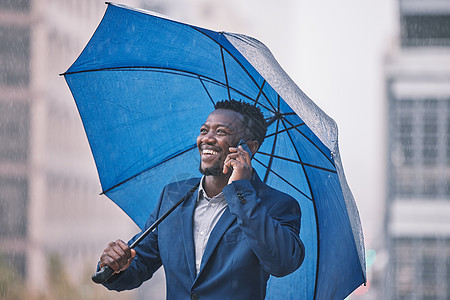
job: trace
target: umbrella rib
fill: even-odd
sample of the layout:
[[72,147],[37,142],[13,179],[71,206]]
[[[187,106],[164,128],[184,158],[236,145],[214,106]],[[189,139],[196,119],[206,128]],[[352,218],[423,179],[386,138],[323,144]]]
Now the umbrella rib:
[[259,92],[254,102],[255,102],[254,105],[258,104],[259,98],[262,93],[264,87],[266,82],[265,78],[259,90]]
[[[316,241],[317,249],[316,257],[317,261],[316,266],[315,283],[315,287],[317,287],[319,268],[320,254],[319,256],[320,250],[320,233],[319,229],[317,208],[316,203],[314,199],[314,195],[312,191],[310,182],[309,177],[303,165],[302,166],[306,181],[307,181],[311,196],[311,199],[314,209],[315,218],[316,222],[316,231],[317,237]],[[288,135],[300,161],[302,160],[297,148],[294,143],[291,135],[290,132],[287,132]],[[316,299],[317,288],[314,289],[314,294],[313,299]],[[285,121],[290,124],[291,123],[286,120]]]
[[[332,165],[335,166],[335,165],[331,158],[326,155],[314,142],[313,143],[309,137],[308,137],[302,132],[297,128],[295,128],[297,132],[298,132],[302,135],[323,154]],[[292,123],[285,119],[284,120],[291,126],[295,126]]]
[[[229,50],[222,46],[218,41],[211,37],[207,34],[199,29],[195,27],[191,26],[191,28],[199,32],[204,35],[212,41],[220,46],[223,56],[223,50],[225,50],[236,62],[241,68],[248,76],[258,88],[262,91],[262,87],[259,86],[256,80],[250,73],[236,57],[236,56],[232,54]],[[265,81],[264,77],[260,75],[258,71],[257,72],[255,68],[256,73],[261,76],[261,78]],[[268,101],[271,105],[273,109],[272,113],[276,110],[269,101]],[[246,98],[253,100],[253,102],[254,100],[256,105],[256,101],[249,97]],[[240,52],[238,51],[239,54],[246,60]],[[264,92],[261,93],[268,99]],[[232,45],[228,40],[225,36],[225,40],[226,40]],[[272,111],[266,107],[262,106],[265,108],[270,111]],[[222,31],[218,34],[223,35]]]
[[[299,164],[303,166],[306,166],[325,171],[332,173],[337,173],[337,171],[335,170],[329,169],[315,165],[292,159],[275,155],[271,155],[271,154],[259,151],[256,153],[267,156],[272,156],[275,158]],[[299,155],[298,152],[297,155]],[[297,150],[296,151],[297,153]]]
[[[280,175],[276,172],[272,170],[269,171],[271,172],[283,181],[293,188],[308,199],[312,201],[311,197],[307,195],[291,183],[285,179]],[[254,157],[253,159],[263,166],[269,170],[269,167],[267,166],[259,160],[258,159]]]
[[[85,70],[80,70],[78,71],[66,72],[59,75],[70,75],[82,73],[96,72],[101,71],[119,70],[123,69],[123,71],[134,71],[134,69],[158,69],[165,70],[163,71],[169,73],[173,74],[177,74],[178,73],[172,72],[168,72],[170,71],[174,71],[186,73],[193,75],[198,75],[197,73],[180,70],[174,68],[170,68],[153,66],[120,66],[116,67],[106,67],[93,69]],[[189,75],[183,74],[179,74],[177,75],[182,75],[187,76]]]
[[[238,93],[242,95],[248,99],[254,102],[253,106],[257,104],[263,108],[273,113],[275,113],[273,106],[271,105],[272,107],[272,109],[268,107],[267,106],[260,103],[260,102],[258,103],[252,98],[246,95],[239,91],[232,88],[234,90]],[[270,105],[271,103],[269,102],[271,101],[267,101]],[[264,95],[264,91],[262,94]]]
[[269,103],[272,109],[270,109],[265,106],[263,106],[260,102],[259,105],[265,108],[274,114],[278,113],[277,112],[277,110],[273,105],[267,96],[264,92],[265,91],[262,91],[262,95],[266,98],[267,102]]
[[[331,170],[327,169],[317,166],[309,164],[305,164],[302,159],[300,153],[297,148],[289,131],[287,134],[296,153],[300,163],[302,165],[303,171],[305,175],[305,179],[306,179],[310,188],[310,195],[311,193],[313,200],[314,198],[313,193],[311,189],[311,186],[309,178],[306,171],[305,166],[308,166],[313,167],[318,169],[335,173],[338,173]],[[283,121],[282,121],[284,125],[285,125]]]
[[[224,47],[216,40],[208,35],[204,32],[195,27],[191,26],[191,28],[199,32],[207,37],[212,41],[220,46],[222,54],[223,57],[223,50],[224,50],[235,60],[254,83],[259,89],[259,86],[255,79],[249,72],[242,64],[229,50]],[[225,40],[226,40],[232,45],[228,40],[225,36]],[[218,33],[221,35],[223,35],[223,33]],[[239,52],[238,50],[239,54],[243,55]],[[257,74],[259,74],[258,71]]]
[[152,169],[159,166],[164,163],[185,153],[191,150],[196,148],[197,146],[198,145],[194,144],[184,150],[182,150],[171,155],[158,162],[147,168],[128,178],[118,183],[104,191],[101,192],[100,195],[106,194],[108,192],[123,184]]
[[205,85],[200,75],[197,75],[199,80],[201,83],[207,94],[211,101],[213,105],[215,105],[214,101]]
[[[237,93],[251,101],[255,101],[253,98],[232,87],[228,86],[226,84],[212,78],[192,72],[171,68],[162,67],[142,66],[124,66],[120,67],[115,67],[101,68],[88,70],[84,70],[71,72],[67,72],[59,75],[69,75],[83,73],[105,71],[112,71],[116,70],[131,71],[134,69],[143,69],[147,71],[156,72],[161,72],[171,74],[175,74],[180,76],[184,76],[198,79],[200,77],[207,81],[209,81],[215,84],[226,87],[231,90]],[[272,112],[274,111],[261,103],[257,103],[262,107]],[[265,96],[264,91],[262,94]],[[180,71],[182,73],[176,73]]]
[[[267,138],[278,134],[284,132],[298,127],[301,126],[305,125],[305,123],[301,123],[294,126],[287,128],[284,129],[280,131],[277,131],[271,134],[265,136],[267,137],[264,138]],[[276,119],[277,116],[273,116],[269,121],[266,122],[267,126],[271,125]],[[282,116],[287,115],[289,114],[282,114]],[[296,113],[291,113],[294,114]]]
[[280,106],[281,108],[280,104],[280,100],[281,98],[279,94],[277,92],[277,112],[280,114],[281,111]]
[[[275,150],[275,148],[277,140],[278,135],[275,135],[271,153],[272,155],[270,156],[268,165],[264,178],[263,182],[266,183],[270,170],[273,161],[273,157]],[[276,131],[278,131],[279,124],[279,120],[277,120]]]
[[224,54],[223,52],[224,48],[220,45],[221,55],[222,61],[224,72],[225,79],[226,81],[226,85],[228,93],[229,100],[231,100],[231,96],[230,89],[229,85],[227,72],[225,62]]
[[288,113],[276,114],[272,117],[265,118],[266,122],[266,125],[269,126],[273,124],[277,118],[285,116],[293,116],[298,115],[294,112],[290,112]]
[[267,101],[268,105],[269,104],[271,108],[269,108],[266,106],[261,104],[261,102],[258,102],[258,106],[259,105],[264,108],[273,113],[274,114],[278,113],[277,112],[277,109],[274,107],[272,103],[267,96],[265,92],[261,90],[262,91],[261,93]]

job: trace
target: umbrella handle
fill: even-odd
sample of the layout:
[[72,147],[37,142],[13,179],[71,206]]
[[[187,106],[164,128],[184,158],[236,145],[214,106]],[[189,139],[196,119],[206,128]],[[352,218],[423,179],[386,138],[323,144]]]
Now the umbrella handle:
[[[185,195],[176,203],[165,213],[159,218],[148,228],[130,245],[130,249],[134,248],[151,232],[177,207],[188,198],[190,198],[199,185],[198,183]],[[113,269],[106,265],[96,272],[97,273],[92,274],[91,278],[94,283],[100,284],[106,282],[114,273]]]
[[107,265],[103,267],[100,270],[93,274],[92,274],[91,278],[94,283],[100,284],[105,282],[114,274],[114,270],[108,266]]

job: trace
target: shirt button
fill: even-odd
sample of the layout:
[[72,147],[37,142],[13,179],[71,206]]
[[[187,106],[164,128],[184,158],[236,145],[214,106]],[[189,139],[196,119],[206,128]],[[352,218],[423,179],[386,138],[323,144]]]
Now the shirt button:
[[191,300],[198,300],[198,295],[196,294],[192,294],[191,296]]
[[214,203],[212,203],[211,206],[214,207],[217,205]]
[[200,231],[200,235],[202,236],[206,233],[204,231]]
[[244,198],[242,198],[240,202],[242,203],[240,204],[246,204],[247,202],[248,201]]

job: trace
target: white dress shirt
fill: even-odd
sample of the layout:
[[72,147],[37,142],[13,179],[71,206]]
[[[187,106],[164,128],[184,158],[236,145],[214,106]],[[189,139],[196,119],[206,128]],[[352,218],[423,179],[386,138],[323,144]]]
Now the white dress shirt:
[[199,273],[202,259],[208,240],[213,229],[216,224],[227,207],[227,203],[223,194],[221,193],[211,198],[209,198],[203,187],[204,176],[200,184],[196,206],[193,219],[193,233],[195,249],[195,254],[196,272]]

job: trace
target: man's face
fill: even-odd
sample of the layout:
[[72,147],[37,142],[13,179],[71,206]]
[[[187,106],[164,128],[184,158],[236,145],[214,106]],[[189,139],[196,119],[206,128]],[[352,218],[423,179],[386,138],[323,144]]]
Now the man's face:
[[243,124],[243,116],[240,114],[234,111],[226,109],[217,109],[209,115],[205,123],[201,126],[200,133],[197,139],[197,144],[200,154],[200,172],[205,175],[219,176],[223,175],[223,164],[229,152],[229,147],[236,147],[240,139],[243,138],[245,131]]

